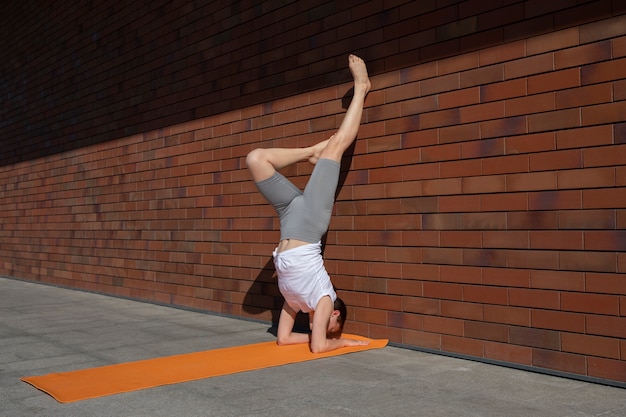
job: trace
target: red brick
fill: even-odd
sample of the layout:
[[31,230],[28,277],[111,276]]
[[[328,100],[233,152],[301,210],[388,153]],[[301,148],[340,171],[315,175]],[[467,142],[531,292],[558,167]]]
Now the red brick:
[[443,317],[433,316],[427,315],[429,316],[424,316],[424,330],[444,335],[450,335],[463,336],[463,321],[456,319]]
[[579,27],[567,29],[558,31],[554,31],[546,34],[533,37],[526,40],[526,53],[529,55],[534,55],[546,52],[559,50],[570,47],[577,46],[579,42]]
[[479,15],[479,29],[482,30],[496,26],[505,25],[521,20],[524,15],[524,8],[523,4],[513,4],[504,7],[500,7],[488,12],[483,13]]
[[504,117],[505,113],[505,107],[503,102],[493,102],[491,103],[482,104],[460,108],[460,119],[461,123],[470,123],[484,120],[497,119]]
[[386,324],[387,320],[387,316],[385,311],[381,310],[376,310],[368,308],[354,308],[355,320],[361,322],[375,324]]
[[422,148],[421,151],[422,157],[420,162],[433,162],[437,161],[458,160],[460,156],[460,146],[457,144],[446,144],[441,146]]
[[573,231],[530,231],[530,245],[532,249],[567,250],[581,250],[583,246],[583,235],[581,232]]
[[480,304],[449,301],[441,301],[441,315],[448,317],[452,317],[456,318],[474,320],[482,320],[483,316],[482,311],[482,307]]
[[426,96],[447,91],[455,90],[460,88],[460,75],[457,73],[441,76],[426,80],[420,81],[420,91],[422,96]]
[[562,343],[562,350],[566,352],[576,353],[586,355],[610,358],[619,359],[620,355],[619,341],[615,339],[581,334],[569,333],[562,333],[561,337]]
[[587,273],[585,277],[585,287],[588,292],[622,295],[626,295],[626,280],[622,275],[593,273]]
[[583,209],[590,209],[621,208],[626,206],[626,193],[620,192],[621,188],[610,188],[606,189],[595,189],[583,190]]
[[626,34],[624,28],[626,24],[626,17],[623,15],[612,18],[600,20],[600,21],[581,26],[580,31],[581,43],[586,43],[618,36]]
[[508,326],[494,323],[488,323],[473,321],[466,321],[464,328],[464,336],[469,338],[501,342],[508,342],[509,337],[508,334]]
[[400,70],[400,76],[401,82],[409,82],[423,80],[429,78],[435,77],[437,74],[437,62],[429,62],[423,64],[406,68]]
[[478,357],[483,357],[483,342],[476,340],[468,339],[464,337],[460,337],[448,336],[444,335],[442,338],[442,349],[446,351],[453,352]]
[[[450,191],[439,193],[442,194],[456,194],[460,191],[458,178],[480,175],[481,171],[481,164],[480,160],[469,160],[465,159],[465,160],[445,162],[441,164],[440,174],[442,178],[439,181],[450,185]],[[449,180],[454,179],[454,182]],[[431,181],[437,181],[436,179]]]
[[600,315],[586,315],[586,334],[598,335],[621,338],[626,338],[626,317],[598,316]]
[[587,358],[588,364],[588,375],[594,377],[617,381],[626,382],[626,364],[622,359],[621,361],[592,357]]
[[517,97],[521,97],[527,94],[527,78],[520,78],[512,80],[480,86],[480,96],[481,102],[486,102],[500,100]]
[[457,225],[461,227],[465,230],[501,229],[506,228],[506,213],[465,213],[462,217],[458,216],[456,220],[460,221]]
[[414,313],[424,314],[431,315],[439,315],[441,310],[441,301],[432,298],[414,297],[402,297],[402,307],[403,311]]
[[540,94],[506,100],[506,117],[518,116],[527,114],[540,113],[555,110],[555,96],[552,92],[550,93]]
[[531,153],[552,150],[556,149],[555,133],[551,132],[545,132],[536,134],[524,135],[513,137],[505,138],[505,147],[508,154]]
[[424,347],[430,349],[441,350],[441,335],[437,333],[424,332],[420,331],[408,330],[403,330],[403,342],[409,345]]
[[611,40],[612,46],[612,57],[615,58],[620,58],[626,56],[626,37],[619,37],[621,38],[616,38]]
[[384,97],[385,103],[390,103],[403,100],[415,98],[420,96],[420,86],[419,82],[413,82],[411,83],[407,83],[397,86],[385,89],[384,92]]
[[406,262],[418,262],[422,259],[421,254],[421,249],[408,247],[409,248],[399,247],[388,247],[385,249],[386,257],[386,261],[395,263]]
[[557,177],[556,172],[534,172],[530,173],[511,174],[506,177],[507,190],[509,192],[536,190],[557,189]]
[[404,117],[385,121],[385,134],[390,135],[400,133],[405,133],[420,129],[420,118],[418,114],[414,116]]
[[600,272],[617,272],[617,259],[614,253],[583,251],[569,251],[560,253],[559,268],[565,270]]
[[509,291],[509,304],[515,306],[539,308],[558,310],[560,307],[560,292],[554,291],[533,289],[511,288]]
[[411,296],[421,296],[423,292],[422,289],[422,283],[419,281],[410,280],[390,279],[387,284],[387,289],[389,294],[393,294]]
[[437,299],[460,300],[462,299],[463,287],[462,285],[449,283],[425,282],[423,283],[424,295],[426,297],[433,298]]
[[611,126],[595,126],[593,127],[586,127],[582,128],[565,130],[556,132],[557,144],[557,149],[576,148],[613,144],[613,134]]
[[586,370],[586,365],[585,356],[547,350],[535,349],[533,352],[533,365],[545,368],[566,372],[584,374]]
[[389,310],[394,310],[400,305],[402,298],[398,296],[394,296],[379,294],[369,294],[369,307],[376,309]]
[[568,311],[584,312],[594,314],[615,315],[619,315],[619,297],[612,295],[606,295],[582,293],[568,293],[562,293],[561,301],[563,310]]
[[562,171],[558,173],[558,180],[559,188],[598,188],[615,186],[615,170],[612,168],[589,168],[591,169],[586,169]]
[[460,112],[458,108],[452,108],[445,110],[437,111],[429,113],[421,114],[419,118],[421,128],[425,129],[437,127],[446,126],[460,123]]
[[560,349],[560,333],[552,330],[536,329],[511,326],[510,329],[510,342],[515,345],[557,350]]
[[551,72],[544,74],[537,75],[527,78],[528,88],[528,94],[537,94],[539,93],[556,91],[580,86],[580,72],[578,68],[564,70]]
[[510,362],[519,364],[530,365],[532,360],[532,350],[527,347],[521,347],[503,343],[485,342],[484,345],[484,357],[498,361]]
[[402,148],[407,149],[431,145],[438,144],[437,130],[432,129],[430,130],[426,130],[414,132],[408,132],[402,133],[401,140]]
[[479,50],[479,57],[480,65],[483,66],[509,61],[521,58],[525,56],[525,51],[526,47],[524,41],[518,41],[512,42],[503,45],[499,45]]
[[451,57],[440,60],[437,63],[437,70],[439,76],[459,72],[466,70],[473,69],[478,67],[478,53],[474,52],[460,55],[456,55]]
[[379,184],[383,189],[386,197],[390,198],[418,196],[421,195],[421,183],[417,181],[405,181],[407,182],[384,184]]
[[461,190],[461,182],[459,178],[448,178],[444,179],[426,180],[422,182],[422,195],[440,195],[455,194],[459,194]]
[[451,214],[445,213],[443,214],[427,214],[423,215],[422,228],[424,230],[453,230],[461,228],[463,219],[460,215],[453,213]]
[[504,73],[507,80],[550,71],[554,70],[554,56],[550,53],[537,55],[512,61],[505,63]]
[[536,132],[572,128],[581,126],[581,117],[579,109],[570,109],[568,110],[561,110],[536,114],[528,116],[528,128],[529,132]]
[[497,211],[505,211],[528,210],[528,200],[527,195],[519,193],[514,194],[512,193],[507,193],[503,194],[489,194],[481,197],[481,209],[488,212]]
[[555,57],[556,68],[558,69],[584,65],[608,60],[612,58],[611,53],[611,41],[605,41],[596,43],[584,45],[556,52]]
[[[439,143],[444,144],[449,143],[469,141],[473,141],[480,138],[480,129],[478,123],[473,123],[471,124],[466,124],[442,127],[438,129],[439,131]],[[472,145],[463,144],[462,147],[471,147]],[[470,156],[464,154],[466,158]],[[479,144],[474,146],[480,146]]]
[[516,117],[509,117],[497,120],[486,121],[480,123],[481,134],[483,138],[510,136],[528,133],[527,116],[518,116]]
[[479,103],[480,99],[480,91],[478,87],[472,88],[465,88],[461,90],[452,91],[439,94],[438,99],[439,109],[445,109],[449,108],[458,107]]
[[530,327],[530,309],[519,307],[491,305],[484,305],[483,308],[484,320],[490,322],[507,324],[512,325]]
[[599,250],[623,252],[626,251],[626,232],[622,231],[588,231],[584,232],[585,244],[585,250]]
[[492,287],[469,285],[463,285],[463,301],[489,304],[504,305],[508,303],[507,288]]
[[423,319],[420,315],[414,314],[402,313],[394,311],[387,312],[387,322],[389,326],[404,329],[408,329],[421,330],[423,327]]
[[528,196],[528,204],[529,210],[553,210],[557,209],[564,210],[574,210],[582,208],[582,201],[580,192],[576,190],[571,191],[547,191],[531,193]]
[[620,122],[626,119],[626,100],[612,103],[595,105],[582,108],[582,125],[586,126],[591,125],[611,123]]
[[626,123],[618,123],[620,124],[615,124],[613,128],[614,136],[614,143],[617,144],[626,144]]
[[618,80],[626,78],[626,57],[609,61],[583,66],[581,69],[581,81],[582,85],[596,84],[602,82]]
[[[570,169],[582,167],[582,156],[580,150],[566,150],[568,151],[547,152],[530,155],[530,167],[531,171],[541,171],[551,169]],[[562,188],[569,188],[567,187],[559,187]]]
[[497,193],[505,192],[505,176],[500,175],[490,176],[479,176],[462,178],[462,192],[465,194]]
[[472,70],[461,72],[460,84],[461,88],[465,88],[474,86],[478,86],[498,82],[504,80],[504,64],[497,64],[495,65],[485,66]]
[[531,323],[533,328],[540,328],[563,331],[576,332],[581,333],[585,331],[585,319],[583,314],[572,313],[560,311],[540,310],[531,310]]
[[529,248],[529,243],[528,232],[524,231],[486,231],[482,233],[482,246],[486,248],[508,248],[525,249]]
[[437,265],[415,264],[403,264],[402,278],[407,279],[429,281],[439,281],[439,271],[440,267]]
[[566,211],[558,213],[558,225],[559,229],[611,229],[615,228],[616,222],[615,212],[612,210],[583,210],[578,211]]
[[558,290],[567,291],[584,291],[585,287],[585,278],[583,273],[574,271],[532,271],[530,281],[533,288]]

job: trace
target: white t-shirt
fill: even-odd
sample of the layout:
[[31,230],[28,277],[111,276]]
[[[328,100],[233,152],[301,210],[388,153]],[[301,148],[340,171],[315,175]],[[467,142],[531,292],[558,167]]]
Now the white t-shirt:
[[321,242],[301,246],[278,253],[275,249],[273,253],[275,267],[277,272],[279,289],[285,300],[295,311],[301,311],[305,313],[315,310],[317,304],[322,297],[328,295],[334,303],[337,297],[328,273],[325,269],[321,252]]

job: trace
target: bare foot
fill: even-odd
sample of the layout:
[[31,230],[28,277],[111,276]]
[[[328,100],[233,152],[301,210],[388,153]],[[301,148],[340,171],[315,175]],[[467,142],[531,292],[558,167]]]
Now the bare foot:
[[[312,154],[308,159],[309,162],[314,165],[316,164],[322,152],[326,147],[330,139],[327,139],[311,147]],[[332,134],[331,139],[333,135]]]
[[354,80],[355,86],[355,90],[363,88],[366,95],[368,93],[371,87],[371,83],[369,79],[366,66],[363,60],[359,57],[355,55],[351,54],[349,57],[349,68],[352,74]]

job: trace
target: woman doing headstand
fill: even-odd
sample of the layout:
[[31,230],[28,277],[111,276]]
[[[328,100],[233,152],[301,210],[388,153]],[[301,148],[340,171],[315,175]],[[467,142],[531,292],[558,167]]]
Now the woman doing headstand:
[[[337,296],[323,262],[321,251],[321,239],[328,229],[339,177],[341,157],[355,139],[360,125],[365,98],[371,87],[364,61],[355,55],[349,55],[349,66],[354,82],[354,94],[345,116],[337,132],[328,139],[313,146],[304,148],[256,148],[247,155],[246,162],[253,179],[262,195],[272,204],[279,216],[281,234],[279,243],[273,254],[280,292],[285,299],[280,316],[277,333],[277,344],[282,345],[301,343],[309,343],[313,353],[324,352],[347,346],[361,345],[365,342],[340,337],[346,314],[345,305]],[[303,192],[277,171],[283,168],[306,159],[315,166],[308,182]],[[309,313],[311,334],[293,332],[297,311]]]

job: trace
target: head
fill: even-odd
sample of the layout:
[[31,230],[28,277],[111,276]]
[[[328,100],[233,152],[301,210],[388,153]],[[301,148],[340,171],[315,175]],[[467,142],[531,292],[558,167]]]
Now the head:
[[347,313],[347,309],[345,304],[338,296],[334,303],[334,309],[331,315],[329,325],[327,332],[327,336],[330,338],[338,338],[341,336],[346,319]]

